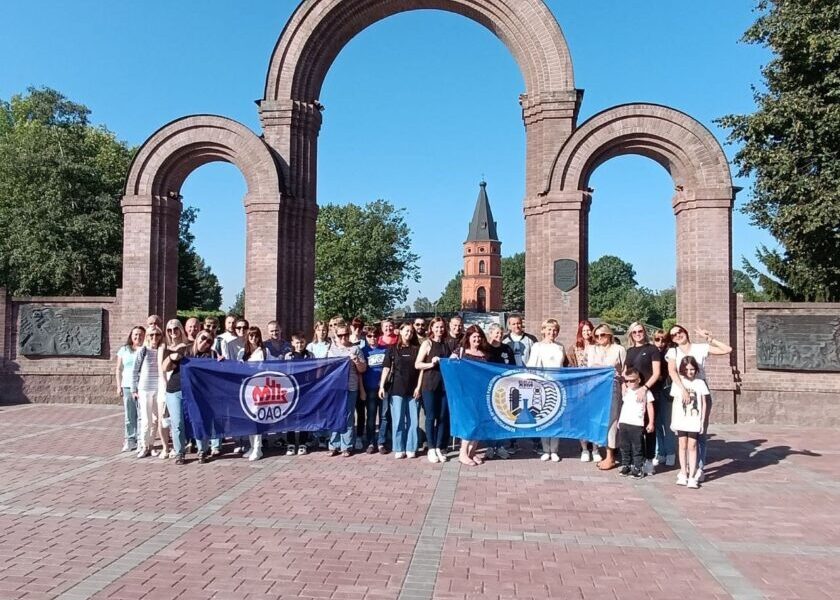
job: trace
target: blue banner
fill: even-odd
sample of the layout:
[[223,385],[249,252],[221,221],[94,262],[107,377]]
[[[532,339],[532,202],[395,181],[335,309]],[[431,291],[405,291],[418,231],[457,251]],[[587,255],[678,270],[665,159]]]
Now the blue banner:
[[344,358],[290,361],[241,362],[206,359],[183,359],[181,369],[181,383],[184,406],[195,438],[235,436],[288,431],[343,431],[346,427],[346,408],[349,373],[349,360]]
[[464,359],[443,359],[440,364],[448,400],[453,436],[473,441],[536,437],[555,437],[587,440],[606,445],[615,372],[614,368],[566,368],[544,369],[513,367]]

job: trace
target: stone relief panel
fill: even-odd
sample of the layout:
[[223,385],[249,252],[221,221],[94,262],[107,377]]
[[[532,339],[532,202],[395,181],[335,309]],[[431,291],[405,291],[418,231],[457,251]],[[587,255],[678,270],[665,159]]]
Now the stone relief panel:
[[814,371],[840,371],[840,315],[758,315],[756,323],[756,348],[757,368],[764,369]]
[[103,308],[93,308],[47,307],[38,305],[29,304],[20,306],[19,347],[21,354],[29,356],[98,356],[102,354]]

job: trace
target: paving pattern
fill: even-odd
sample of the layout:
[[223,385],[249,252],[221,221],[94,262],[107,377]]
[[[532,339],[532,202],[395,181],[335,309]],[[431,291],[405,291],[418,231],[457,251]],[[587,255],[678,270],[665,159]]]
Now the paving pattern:
[[573,442],[562,445],[562,462],[544,464],[525,448],[509,461],[493,460],[475,468],[374,455],[328,458],[323,451],[296,458],[271,454],[254,464],[228,455],[203,466],[193,459],[186,465],[120,453],[122,416],[118,407],[47,405],[0,406],[0,599],[126,600],[295,598],[445,600],[528,598],[619,599],[831,599],[840,587],[840,440],[833,430],[749,425],[713,426],[707,482],[698,491],[676,486],[671,468],[636,482],[579,461]]

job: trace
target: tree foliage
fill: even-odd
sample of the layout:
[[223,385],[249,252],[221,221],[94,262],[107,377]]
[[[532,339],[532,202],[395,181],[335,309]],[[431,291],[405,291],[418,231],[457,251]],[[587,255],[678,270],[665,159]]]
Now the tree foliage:
[[763,289],[757,289],[753,280],[745,271],[734,269],[732,272],[732,280],[733,292],[737,294],[742,294],[746,301],[755,302],[767,301],[771,299]]
[[321,319],[337,314],[348,315],[360,315],[367,320],[374,320],[390,313],[406,299],[408,293],[407,280],[419,281],[418,256],[411,251],[411,232],[404,218],[404,210],[395,208],[390,202],[378,200],[363,206],[349,204],[340,206],[328,204],[320,208],[316,230],[316,264],[315,287],[316,312]]
[[637,285],[635,270],[631,264],[615,256],[606,255],[590,263],[588,271],[589,315],[599,317],[607,310],[618,305],[629,290],[634,289]]
[[501,262],[502,290],[503,310],[510,312],[520,312],[524,311],[525,305],[525,253],[521,252],[508,257],[502,257]]
[[194,246],[194,235],[191,231],[191,226],[195,223],[199,210],[193,206],[182,209],[179,222],[179,239],[178,250],[179,254],[178,271],[178,310],[191,310],[218,311],[222,301],[222,288],[217,277],[197,253]]
[[16,295],[112,295],[117,287],[121,268],[122,240],[122,215],[119,201],[132,150],[104,127],[90,125],[88,107],[70,101],[57,91],[46,88],[29,88],[26,94],[15,95],[8,101],[0,100],[0,284]]
[[728,139],[742,146],[734,158],[742,176],[755,175],[752,197],[743,208],[754,224],[767,229],[783,247],[781,251],[761,247],[756,256],[771,276],[763,275],[746,262],[745,271],[757,277],[762,287],[773,299],[840,301],[840,126],[840,4],[835,0],[759,0],[757,6],[760,16],[744,35],[743,42],[764,45],[772,51],[774,57],[762,70],[765,87],[753,89],[757,111],[748,115],[728,115],[718,121],[732,130]]
[[413,311],[422,313],[433,312],[435,311],[435,307],[433,303],[426,297],[418,297],[413,304]]
[[463,271],[459,271],[447,284],[437,303],[437,312],[456,312],[461,310],[462,288],[462,283]]
[[239,316],[243,316],[245,312],[245,290],[241,289],[237,294],[232,305],[228,309],[228,314],[233,314]]

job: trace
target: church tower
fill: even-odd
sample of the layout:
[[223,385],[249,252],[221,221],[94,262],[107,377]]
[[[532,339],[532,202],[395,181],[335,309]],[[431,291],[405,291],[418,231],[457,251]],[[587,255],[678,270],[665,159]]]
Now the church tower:
[[486,191],[486,182],[482,181],[473,216],[469,226],[468,236],[464,244],[464,272],[462,280],[462,297],[461,304],[463,309],[479,312],[502,311],[501,246]]

